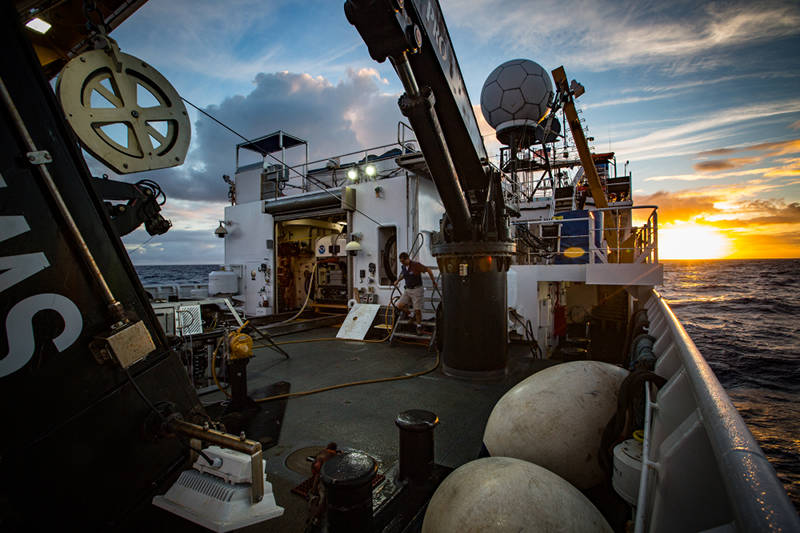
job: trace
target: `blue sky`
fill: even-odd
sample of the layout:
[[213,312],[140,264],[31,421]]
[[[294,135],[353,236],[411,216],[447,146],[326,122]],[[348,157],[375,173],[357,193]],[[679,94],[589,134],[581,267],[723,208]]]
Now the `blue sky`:
[[[759,233],[769,232],[774,240],[800,247],[800,88],[800,5],[796,2],[589,2],[561,1],[441,0],[442,8],[473,104],[478,104],[483,81],[496,65],[513,58],[530,58],[550,70],[561,65],[588,90],[578,101],[598,151],[614,150],[620,161],[630,160],[638,200],[658,202],[665,224],[705,224],[741,245]],[[373,62],[355,29],[345,19],[341,1],[150,1],[112,34],[124,52],[140,57],[161,71],[182,95],[250,138],[280,129],[309,140],[312,159],[392,142],[400,115],[395,102],[402,89],[390,65]],[[141,229],[125,238],[135,263],[222,263],[222,245],[212,234],[225,204],[226,190],[220,175],[233,173],[236,137],[192,111],[193,127],[189,158],[182,167],[149,173],[168,192],[167,216],[174,222],[173,230],[138,247],[149,238]],[[496,150],[489,136],[486,147]]]

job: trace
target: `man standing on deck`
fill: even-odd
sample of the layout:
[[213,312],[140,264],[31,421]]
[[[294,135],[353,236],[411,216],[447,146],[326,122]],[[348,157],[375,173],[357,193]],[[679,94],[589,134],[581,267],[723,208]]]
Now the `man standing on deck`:
[[423,333],[422,322],[422,309],[424,301],[424,292],[421,275],[424,273],[428,274],[435,289],[437,285],[431,269],[417,262],[411,261],[408,253],[404,252],[400,254],[399,259],[402,265],[400,274],[393,285],[398,286],[401,280],[405,280],[405,290],[396,305],[401,312],[407,315],[409,303],[413,305],[415,317],[417,335]]

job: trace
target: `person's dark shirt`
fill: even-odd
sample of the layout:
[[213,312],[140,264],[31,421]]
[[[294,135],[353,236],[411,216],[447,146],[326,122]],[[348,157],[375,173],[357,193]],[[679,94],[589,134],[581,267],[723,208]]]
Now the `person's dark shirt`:
[[408,266],[402,264],[401,269],[402,279],[405,280],[405,289],[411,289],[416,288],[422,285],[422,281],[421,274],[427,271],[427,267],[417,262],[411,261]]

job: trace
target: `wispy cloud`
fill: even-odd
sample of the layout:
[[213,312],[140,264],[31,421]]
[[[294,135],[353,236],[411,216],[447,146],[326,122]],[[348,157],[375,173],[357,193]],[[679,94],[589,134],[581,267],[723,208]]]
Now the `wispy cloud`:
[[[800,152],[800,139],[794,139],[785,141],[761,143],[750,145],[744,145],[728,148],[720,148],[709,150],[700,153],[696,156],[702,159],[716,156],[740,153],[751,153],[749,157],[735,157],[705,160],[694,164],[694,170],[703,173],[708,177],[708,173],[714,173],[714,178],[726,177],[721,171],[731,170],[759,163],[765,160],[778,156],[796,153]],[[759,173],[766,177],[792,176],[797,173],[795,161],[791,159],[787,161],[776,160],[783,165],[777,167],[753,169],[748,172]]]
[[791,140],[744,145],[742,145],[726,148],[719,148],[705,151],[698,153],[697,157],[700,158],[724,155],[745,152],[765,152],[764,157],[774,156],[800,152],[800,139],[791,139]]
[[593,109],[597,108],[621,105],[627,105],[636,103],[647,102],[668,98],[672,98],[680,96],[683,93],[677,92],[669,93],[645,96],[635,96],[618,98],[594,103],[587,103],[582,106],[585,109]]
[[787,204],[783,199],[774,199],[770,200],[759,200],[737,203],[725,203],[718,214],[710,214],[703,217],[710,222],[714,222],[717,227],[724,227],[728,228],[752,225],[800,224],[800,203],[796,202]]
[[728,170],[738,168],[759,162],[762,159],[759,157],[755,157],[751,158],[732,158],[719,160],[703,161],[695,164],[694,169],[700,172],[715,172],[723,170]]
[[698,144],[719,141],[723,133],[722,128],[735,126],[731,132],[741,129],[746,122],[800,112],[800,99],[794,98],[781,101],[729,107],[715,110],[686,118],[683,124],[667,128],[658,129],[646,135],[617,142],[617,152],[623,154],[627,158],[642,160],[641,159],[676,155],[675,148],[680,148],[679,154],[696,153]]
[[697,88],[699,87],[705,89],[713,85],[735,81],[737,82],[748,79],[790,79],[800,77],[800,73],[783,71],[765,72],[757,71],[759,72],[745,72],[729,75],[710,78],[697,77],[689,80],[677,82],[656,84],[628,87],[621,89],[621,94],[628,94],[636,92],[647,93],[656,93],[680,91]]
[[531,6],[526,2],[511,3],[500,0],[463,0],[445,5],[447,20],[468,27],[483,41],[495,41],[513,48],[558,55],[558,60],[566,64],[597,70],[623,66],[660,63],[676,71],[708,69],[711,64],[729,60],[706,55],[712,52],[769,40],[800,33],[800,9],[795,2],[752,3],[746,2],[700,5],[688,2],[681,6],[656,3],[563,1],[553,0],[538,2],[535,7],[536,19],[547,22],[535,26],[534,32],[529,24],[519,22],[531,19]]
[[[289,68],[294,72],[307,72],[313,75],[343,73],[347,65],[341,63],[342,58],[364,45],[355,31],[350,31],[340,5],[339,33],[324,46],[311,45],[309,37],[332,32],[330,27],[313,27],[320,19],[301,15],[301,10],[292,13],[292,3],[286,0],[228,0],[223,4],[215,0],[172,0],[164,2],[148,2],[134,14],[135,23],[122,25],[114,34],[124,51],[145,58],[171,78],[196,77],[209,86],[215,81],[242,84],[251,83],[257,74],[264,72],[279,72]],[[169,34],[164,33],[165,21],[174,21],[169,27]],[[369,58],[365,54],[363,64],[371,64]]]
[[756,225],[800,224],[800,202],[787,202],[782,198],[753,199],[752,194],[757,191],[764,192],[762,185],[745,186],[746,191],[723,186],[715,186],[674,192],[661,190],[649,195],[638,197],[637,202],[658,205],[659,220],[665,222],[678,221],[711,224],[726,229]]
[[717,172],[711,175],[707,174],[697,173],[668,175],[662,175],[649,177],[643,180],[649,182],[672,181],[691,181],[714,180],[719,180],[732,177],[757,176],[765,176],[774,171],[780,171],[784,167],[767,167],[763,168],[725,172]]

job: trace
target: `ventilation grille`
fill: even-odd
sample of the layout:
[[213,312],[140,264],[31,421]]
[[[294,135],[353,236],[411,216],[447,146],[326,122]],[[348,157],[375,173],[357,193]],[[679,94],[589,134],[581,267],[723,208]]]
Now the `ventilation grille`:
[[185,488],[215,499],[225,502],[230,502],[235,494],[237,490],[225,482],[203,474],[195,470],[187,470],[182,473],[175,484]]

